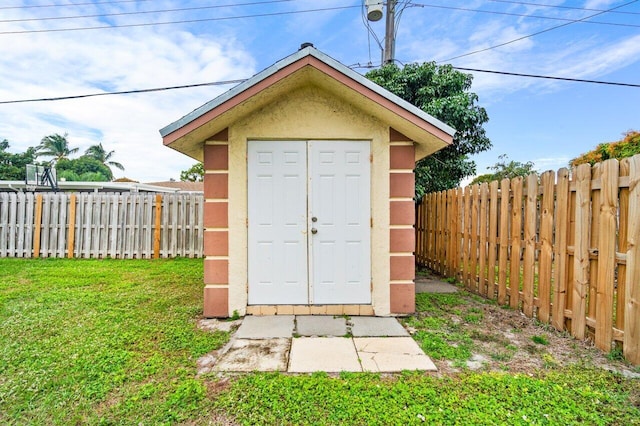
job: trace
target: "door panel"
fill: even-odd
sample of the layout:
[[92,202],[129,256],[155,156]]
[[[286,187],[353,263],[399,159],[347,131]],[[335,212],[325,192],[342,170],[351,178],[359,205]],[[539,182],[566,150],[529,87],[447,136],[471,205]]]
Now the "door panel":
[[305,141],[248,141],[248,260],[249,304],[308,304],[307,241],[306,237],[307,227],[307,146]]
[[340,141],[249,141],[248,146],[248,213],[249,304],[367,304],[371,302],[370,280],[370,146],[368,142]]
[[[309,146],[309,171],[310,181],[309,208],[310,226],[316,229],[318,233],[312,234],[309,242],[312,267],[310,271],[312,304],[367,304],[371,302],[370,279],[370,148],[369,142],[351,141],[310,141]],[[317,222],[311,221],[315,217]]]

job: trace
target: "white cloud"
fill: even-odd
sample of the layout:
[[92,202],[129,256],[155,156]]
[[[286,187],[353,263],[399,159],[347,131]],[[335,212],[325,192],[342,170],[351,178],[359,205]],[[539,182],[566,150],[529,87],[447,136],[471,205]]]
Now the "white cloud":
[[[109,91],[118,91],[247,78],[255,73],[255,61],[236,40],[227,36],[196,35],[175,29],[147,27],[133,30],[103,30],[87,32],[32,34],[4,36],[0,48],[0,100],[52,97]],[[91,145],[102,141],[106,149],[116,151],[115,159],[126,167],[125,172],[116,171],[116,176],[123,174],[131,178],[147,181],[177,178],[180,171],[190,166],[194,161],[162,145],[159,130],[230,87],[204,87],[200,88],[144,94],[100,97],[65,101],[0,105],[0,138],[8,139],[14,152],[24,151],[27,147],[37,145],[42,137],[54,133],[68,133],[71,144],[83,151]]]
[[548,157],[538,158],[531,161],[535,164],[535,169],[540,173],[549,170],[557,171],[559,169],[564,167],[568,167],[568,164],[571,159],[570,157],[562,156],[557,157]]
[[591,47],[575,53],[572,57],[560,58],[554,61],[553,65],[556,73],[573,77],[584,77],[588,76],[592,77],[604,75],[625,67],[636,61],[640,53],[640,34],[623,40],[605,44],[600,43],[596,46],[589,46]]

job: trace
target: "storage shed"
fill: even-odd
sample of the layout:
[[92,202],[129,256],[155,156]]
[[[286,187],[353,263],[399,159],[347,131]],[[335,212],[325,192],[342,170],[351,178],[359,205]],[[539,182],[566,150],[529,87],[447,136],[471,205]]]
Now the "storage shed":
[[165,145],[204,163],[205,210],[204,311],[205,317],[229,317],[235,312],[241,315],[310,314],[389,316],[414,312],[414,162],[452,143],[454,130],[306,43],[301,49],[159,131]]

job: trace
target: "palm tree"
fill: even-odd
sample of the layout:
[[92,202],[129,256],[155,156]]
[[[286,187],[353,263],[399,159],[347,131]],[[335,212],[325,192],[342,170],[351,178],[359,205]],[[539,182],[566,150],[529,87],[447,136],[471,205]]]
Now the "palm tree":
[[113,161],[109,160],[114,156],[115,151],[106,152],[101,143],[91,146],[85,151],[85,155],[96,160],[100,162],[108,168],[111,174],[110,178],[113,179],[113,174],[110,165],[124,171],[124,166],[120,163]]
[[76,148],[70,149],[68,140],[67,139],[68,134],[66,133],[62,136],[56,133],[42,138],[40,145],[37,146],[37,154],[40,156],[53,156],[55,161],[67,158],[71,155],[76,153],[80,149]]

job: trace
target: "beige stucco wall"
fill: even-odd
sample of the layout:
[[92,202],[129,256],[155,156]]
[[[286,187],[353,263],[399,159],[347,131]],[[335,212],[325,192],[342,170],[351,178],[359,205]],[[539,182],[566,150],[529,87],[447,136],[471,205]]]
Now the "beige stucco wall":
[[317,139],[346,140],[370,140],[373,159],[371,166],[371,216],[374,224],[371,232],[372,302],[376,315],[390,315],[389,290],[389,141],[389,127],[366,113],[329,95],[317,87],[307,86],[291,92],[263,108],[235,122],[229,129],[229,312],[236,310],[243,316],[246,312],[248,288],[247,266],[247,140],[281,140],[286,139],[309,140]]

